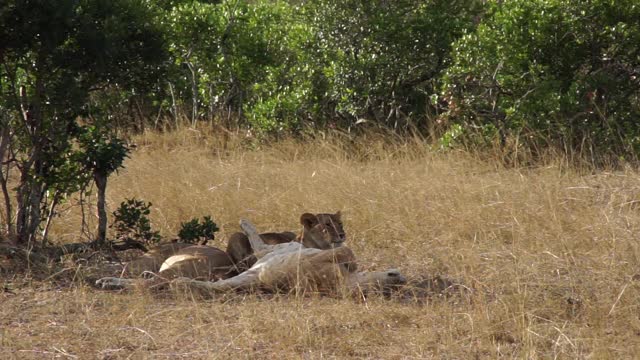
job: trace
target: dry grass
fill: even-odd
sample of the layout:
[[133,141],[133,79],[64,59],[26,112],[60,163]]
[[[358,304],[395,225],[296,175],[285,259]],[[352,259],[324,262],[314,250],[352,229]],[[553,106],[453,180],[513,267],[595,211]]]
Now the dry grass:
[[[207,131],[184,130],[169,134],[149,134],[135,139],[138,145],[125,170],[111,180],[108,195],[111,211],[125,198],[136,197],[153,202],[152,224],[166,236],[175,236],[180,222],[210,213],[222,229],[216,245],[223,246],[225,237],[237,230],[240,217],[250,218],[261,230],[294,230],[300,213],[343,211],[350,246],[359,258],[363,268],[380,269],[396,266],[409,275],[443,275],[462,280],[476,291],[468,297],[433,298],[421,304],[372,298],[365,302],[348,299],[275,297],[267,300],[254,297],[201,301],[185,296],[157,296],[141,291],[125,294],[97,291],[78,281],[71,288],[56,288],[56,283],[12,279],[15,293],[0,293],[0,358],[177,358],[347,358],[588,358],[605,359],[634,358],[640,351],[640,284],[637,280],[640,253],[637,236],[640,225],[640,174],[632,170],[584,174],[550,163],[545,168],[509,169],[459,153],[432,153],[422,141],[390,142],[375,136],[357,144],[338,134],[325,140],[287,141],[253,150],[239,137],[222,138]],[[78,241],[79,215],[73,206],[57,222],[52,235],[62,241]]]

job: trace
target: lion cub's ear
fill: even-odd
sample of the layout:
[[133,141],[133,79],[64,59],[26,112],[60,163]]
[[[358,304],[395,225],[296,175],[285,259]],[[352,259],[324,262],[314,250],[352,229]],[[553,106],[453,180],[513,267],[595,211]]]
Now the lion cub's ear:
[[332,216],[337,220],[341,220],[341,211],[339,210]]
[[305,213],[301,215],[300,222],[305,228],[311,228],[316,225],[318,224],[318,220],[316,216],[316,215],[309,213]]

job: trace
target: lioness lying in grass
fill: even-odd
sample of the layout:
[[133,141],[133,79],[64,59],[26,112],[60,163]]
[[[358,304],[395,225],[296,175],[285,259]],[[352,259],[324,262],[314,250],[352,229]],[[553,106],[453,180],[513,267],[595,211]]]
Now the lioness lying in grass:
[[[256,261],[248,237],[243,233],[235,233],[230,237],[226,252],[214,247],[208,246],[183,243],[169,243],[160,245],[152,249],[140,257],[126,264],[123,273],[124,277],[136,277],[146,273],[159,273],[160,277],[167,279],[178,277],[186,277],[203,280],[218,280],[234,276],[250,268]],[[271,233],[264,233],[259,235],[265,243],[272,245],[295,241],[299,242],[308,248],[329,249],[341,246],[345,239],[345,234],[340,217],[340,212],[333,214],[317,214],[305,213],[300,218],[302,229],[298,236],[291,232]]]
[[[296,242],[269,245],[264,242],[253,225],[245,220],[241,220],[241,227],[247,235],[254,254],[258,260],[250,269],[236,276],[216,281],[201,281],[188,278],[180,278],[172,282],[189,288],[210,293],[222,293],[239,290],[251,291],[256,289],[312,291],[322,293],[338,293],[342,290],[349,292],[367,292],[372,290],[383,289],[403,284],[407,281],[399,271],[394,269],[378,272],[358,272],[353,253],[349,248],[343,246],[331,249],[306,248],[303,244]],[[116,288],[129,287],[137,283],[136,280],[117,278],[103,278],[97,281],[97,285],[106,288]]]
[[[346,239],[346,237],[341,218],[341,213],[339,211],[334,214],[322,213],[317,214],[305,213],[301,215],[300,220],[302,227],[300,234],[296,236],[293,232],[269,233],[264,233],[260,234],[261,239],[268,245],[275,245],[295,241],[302,243],[307,248],[327,249],[336,248],[342,246]],[[231,235],[228,242],[227,252],[234,262],[240,272],[242,272],[250,268],[257,260],[253,253],[249,240],[246,234],[239,232]]]

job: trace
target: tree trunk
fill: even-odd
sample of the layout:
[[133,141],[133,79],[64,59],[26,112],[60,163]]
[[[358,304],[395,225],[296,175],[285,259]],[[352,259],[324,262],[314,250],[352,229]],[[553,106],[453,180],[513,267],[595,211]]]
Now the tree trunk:
[[[12,243],[15,238],[13,231],[12,220],[12,207],[7,184],[9,176],[9,160],[8,160],[10,136],[9,129],[9,116],[6,111],[0,108],[0,187],[2,190],[4,202],[5,228],[0,230],[5,232]],[[0,50],[0,64],[4,63],[3,58],[4,56],[3,51]],[[0,75],[0,88],[3,88],[3,76]],[[5,175],[4,164],[5,160],[7,162]]]
[[42,245],[45,246],[47,245],[47,241],[48,235],[53,219],[55,215],[55,210],[60,198],[60,194],[56,191],[53,197],[49,206],[43,231],[42,232]]
[[215,102],[214,89],[213,82],[209,82],[209,106],[207,120],[211,123],[212,123],[214,119],[215,109]]
[[42,202],[43,186],[39,180],[34,180],[29,199],[29,206],[30,210],[29,221],[29,225],[27,228],[28,239],[27,243],[30,245],[34,243],[36,235],[42,219],[40,206]]
[[94,174],[94,180],[98,189],[97,209],[98,213],[98,231],[97,235],[96,242],[97,247],[102,247],[106,242],[107,221],[106,202],[106,198],[107,176],[104,172],[96,171]]
[[172,104],[171,107],[171,111],[173,118],[174,125],[177,130],[178,126],[178,112],[175,95],[174,91],[174,87],[172,83],[168,82],[169,89],[171,97]]
[[190,72],[191,76],[192,98],[192,107],[191,125],[194,129],[197,123],[198,115],[198,84],[197,73],[195,67],[191,62],[187,61],[186,64]]
[[29,245],[33,242],[35,234],[40,223],[40,209],[39,207],[41,198],[40,193],[41,184],[34,180],[24,171],[18,190],[17,205],[16,235],[17,237],[16,242],[21,245]]
[[[20,182],[17,191],[17,201],[16,242],[20,245],[30,246],[35,239],[36,232],[40,224],[41,218],[40,208],[42,196],[43,182],[42,184],[45,150],[48,140],[44,133],[44,116],[41,105],[45,93],[45,89],[41,74],[36,74],[34,95],[28,100],[25,86],[20,88],[19,99],[19,108],[21,115],[21,119],[29,137],[31,147],[28,158],[20,162],[19,166],[21,174]],[[36,69],[41,70],[44,61],[41,53],[36,62]]]
[[11,241],[15,240],[15,231],[13,225],[13,221],[12,217],[13,215],[13,211],[10,197],[9,192],[7,185],[7,180],[2,172],[0,175],[0,186],[2,189],[5,205],[4,203],[5,209],[5,229],[6,233]]
[[[11,241],[15,241],[15,234],[13,226],[13,221],[12,217],[13,211],[9,192],[7,184],[9,176],[9,171],[10,167],[8,157],[8,151],[10,139],[9,129],[8,124],[2,123],[3,127],[0,131],[0,186],[2,190],[4,200],[5,228],[6,233]],[[6,171],[3,164],[7,160]]]

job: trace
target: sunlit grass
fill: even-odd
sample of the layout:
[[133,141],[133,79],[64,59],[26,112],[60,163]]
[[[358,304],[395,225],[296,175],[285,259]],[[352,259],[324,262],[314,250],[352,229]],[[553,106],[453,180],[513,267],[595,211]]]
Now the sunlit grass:
[[[581,173],[553,161],[535,168],[506,168],[493,161],[458,152],[437,152],[421,139],[400,142],[377,134],[357,141],[344,134],[260,144],[239,134],[224,137],[210,129],[182,130],[166,134],[150,133],[131,139],[138,145],[122,171],[110,180],[107,200],[111,212],[126,198],[136,197],[153,203],[152,223],[167,238],[175,236],[182,221],[210,214],[222,229],[213,245],[224,247],[227,235],[239,230],[238,219],[247,217],[261,230],[297,230],[301,213],[343,211],[349,244],[364,269],[399,268],[408,275],[441,275],[461,280],[475,291],[468,298],[434,298],[421,305],[374,298],[368,300],[277,297],[271,300],[254,297],[204,301],[184,296],[159,296],[142,291],[126,294],[101,292],[82,285],[61,289],[47,283],[34,283],[10,293],[0,293],[0,358],[36,358],[74,355],[83,358],[135,357],[240,358],[306,357],[437,358],[631,358],[640,351],[639,285],[632,277],[639,272],[638,250],[640,177],[636,171]],[[79,208],[72,206],[56,222],[51,238],[66,242],[81,240]],[[88,217],[90,230],[95,228],[95,218]]]

